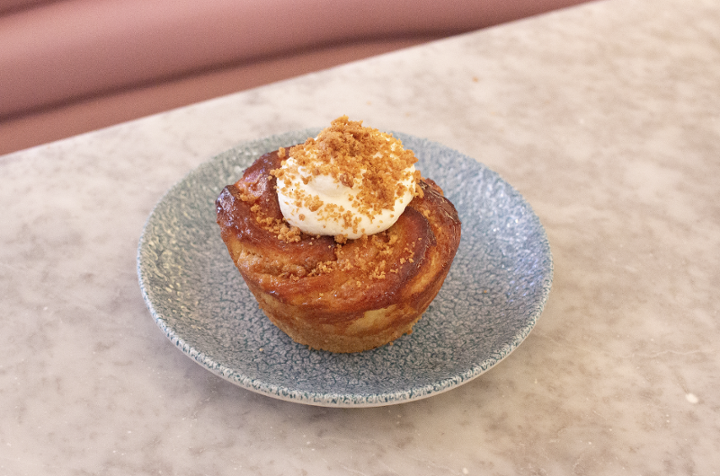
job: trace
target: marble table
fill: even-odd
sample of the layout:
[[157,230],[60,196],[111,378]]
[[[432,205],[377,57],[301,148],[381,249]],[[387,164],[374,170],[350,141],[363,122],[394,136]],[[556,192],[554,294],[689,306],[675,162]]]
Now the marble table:
[[[0,475],[146,475],[371,475],[720,474],[720,305],[716,290],[720,275],[720,4],[713,0],[612,0],[589,4],[373,58],[0,157]],[[498,366],[461,387],[424,400],[377,408],[326,408],[281,401],[240,388],[212,374],[177,350],[154,323],[141,297],[136,274],[136,246],[147,215],[166,190],[196,166],[237,143],[287,131],[324,125],[342,113],[383,130],[395,130],[435,140],[480,160],[516,187],[533,207],[547,231],[554,258],[555,280],[545,311],[527,340]]]

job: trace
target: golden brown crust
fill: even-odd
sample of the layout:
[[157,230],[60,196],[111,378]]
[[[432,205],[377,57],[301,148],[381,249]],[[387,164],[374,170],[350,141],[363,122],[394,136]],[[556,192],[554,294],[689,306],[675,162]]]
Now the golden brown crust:
[[455,209],[435,183],[427,179],[420,183],[424,193],[415,197],[395,224],[383,233],[339,243],[331,236],[311,236],[291,228],[283,221],[275,190],[275,177],[269,173],[278,167],[282,159],[276,151],[262,156],[244,174],[238,182],[225,188],[217,199],[217,220],[224,240],[232,258],[261,307],[272,322],[298,342],[315,348],[339,352],[356,352],[380,346],[409,332],[440,289],[459,245],[460,223]]

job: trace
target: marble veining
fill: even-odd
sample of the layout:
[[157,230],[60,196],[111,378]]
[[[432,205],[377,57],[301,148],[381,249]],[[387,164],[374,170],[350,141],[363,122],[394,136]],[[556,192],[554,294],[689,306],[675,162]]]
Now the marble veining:
[[[0,157],[0,337],[0,475],[250,474],[263,475],[398,474],[593,475],[602,474],[693,475],[718,473],[720,422],[717,283],[720,279],[720,203],[716,177],[720,175],[720,48],[720,7],[715,0],[614,0],[596,2],[358,62]],[[174,348],[149,317],[136,280],[136,246],[147,216],[166,190],[201,163],[243,141],[325,124],[342,113],[383,130],[397,130],[442,143],[482,162],[519,190],[546,229],[554,261],[553,289],[540,320],[521,346],[491,371],[458,388],[424,400],[380,408],[320,408],[276,400],[242,389],[203,369]]]

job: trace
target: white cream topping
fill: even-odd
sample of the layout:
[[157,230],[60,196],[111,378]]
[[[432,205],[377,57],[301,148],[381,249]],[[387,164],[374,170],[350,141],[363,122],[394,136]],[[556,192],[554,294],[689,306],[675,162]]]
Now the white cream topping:
[[[329,175],[310,175],[304,167],[296,167],[295,160],[291,156],[283,164],[281,168],[289,179],[289,184],[284,180],[277,180],[278,199],[281,211],[288,222],[306,233],[314,235],[344,235],[351,240],[366,235],[370,235],[384,231],[395,223],[413,198],[415,166],[406,167],[406,179],[399,182],[404,185],[405,192],[395,199],[392,209],[384,208],[371,217],[361,212],[357,198],[359,192],[365,185],[363,180],[355,180],[352,188],[344,185]],[[306,203],[299,205],[295,199],[298,190],[304,195],[319,199],[323,204],[313,211]],[[394,153],[384,160],[392,160],[398,158]],[[347,211],[351,212],[351,219],[348,219]]]

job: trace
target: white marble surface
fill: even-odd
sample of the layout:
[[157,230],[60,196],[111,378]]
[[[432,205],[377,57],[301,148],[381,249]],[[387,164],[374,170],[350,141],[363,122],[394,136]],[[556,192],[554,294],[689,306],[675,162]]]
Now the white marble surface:
[[[0,157],[0,475],[172,474],[335,475],[450,474],[533,475],[556,474],[712,475],[720,473],[720,359],[718,355],[720,255],[720,3],[714,0],[609,0],[497,27],[257,89],[10,155]],[[145,218],[166,189],[199,163],[242,140],[323,124],[344,112],[375,127],[429,137],[481,160],[522,191],[546,227],[555,258],[555,284],[544,314],[524,344],[492,371],[453,391],[410,404],[372,409],[327,409],[282,402],[238,388],[203,369],[173,347],[152,321],[139,292],[135,269],[136,246]]]

